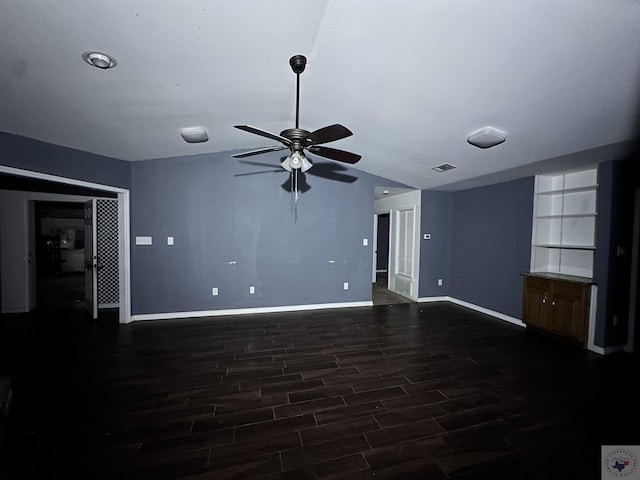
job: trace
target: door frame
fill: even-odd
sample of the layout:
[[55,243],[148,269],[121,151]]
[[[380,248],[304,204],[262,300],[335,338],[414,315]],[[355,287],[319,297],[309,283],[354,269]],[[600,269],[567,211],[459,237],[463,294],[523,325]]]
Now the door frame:
[[377,253],[378,243],[377,239],[378,231],[378,213],[374,213],[373,231],[372,242],[373,250],[372,255],[373,253],[372,264],[372,283],[376,283],[377,279]]
[[[18,176],[42,180],[115,193],[117,194],[118,208],[118,226],[119,288],[119,322],[123,324],[131,322],[131,279],[130,256],[130,193],[127,189],[89,182],[58,176],[0,165],[0,172]],[[29,295],[29,289],[26,294]]]
[[[409,192],[383,198],[375,201],[374,206],[374,217],[377,222],[377,214],[389,213],[389,246],[388,269],[388,289],[393,292],[411,299],[417,301],[419,297],[420,255],[421,202],[421,190],[414,190]],[[399,291],[395,288],[395,259],[397,255],[398,247],[398,237],[396,234],[394,226],[399,210],[413,209],[414,219],[414,236],[412,260],[412,276],[410,279],[410,294]],[[402,277],[406,279],[410,277]]]

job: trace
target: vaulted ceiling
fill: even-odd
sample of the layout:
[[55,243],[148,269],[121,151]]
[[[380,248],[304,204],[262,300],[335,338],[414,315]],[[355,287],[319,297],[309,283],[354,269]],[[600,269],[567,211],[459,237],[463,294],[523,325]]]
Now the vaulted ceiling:
[[[550,169],[578,167],[624,156],[632,139],[637,136],[640,105],[640,1],[558,0],[448,0],[191,0],[187,1],[121,0],[105,1],[87,0],[0,0],[0,131],[123,160],[133,161],[214,152],[236,153],[278,143],[232,127],[245,123],[276,134],[295,125],[296,79],[289,65],[290,56],[304,54],[309,62],[300,77],[300,127],[311,131],[336,122],[346,126],[354,135],[328,145],[363,155],[354,168],[421,189],[452,190]],[[506,134],[505,142],[490,148],[479,148],[467,142],[468,135],[489,126]],[[112,55],[117,64],[111,69],[93,68],[82,59],[89,50]],[[180,137],[180,128],[205,127],[209,141],[189,144]],[[445,162],[458,167],[440,174],[431,168]]]

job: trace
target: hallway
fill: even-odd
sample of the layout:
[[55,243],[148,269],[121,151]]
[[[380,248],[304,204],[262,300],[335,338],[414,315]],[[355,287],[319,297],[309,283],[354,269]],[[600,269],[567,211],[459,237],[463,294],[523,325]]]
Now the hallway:
[[388,288],[388,277],[387,272],[377,272],[376,277],[376,282],[372,284],[373,286],[372,299],[374,305],[387,305],[407,303],[416,303],[410,299],[392,292]]

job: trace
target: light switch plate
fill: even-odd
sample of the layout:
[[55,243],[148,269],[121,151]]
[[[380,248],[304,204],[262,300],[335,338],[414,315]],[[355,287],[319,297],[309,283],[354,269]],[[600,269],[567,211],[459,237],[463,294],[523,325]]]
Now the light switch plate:
[[423,236],[424,241],[425,240],[427,240],[431,239],[431,235],[429,233],[425,233]]
[[364,238],[362,243],[364,247],[365,246],[368,246],[368,239]]
[[171,245],[170,246],[174,245],[174,237],[170,236],[168,237],[167,238],[167,245]]

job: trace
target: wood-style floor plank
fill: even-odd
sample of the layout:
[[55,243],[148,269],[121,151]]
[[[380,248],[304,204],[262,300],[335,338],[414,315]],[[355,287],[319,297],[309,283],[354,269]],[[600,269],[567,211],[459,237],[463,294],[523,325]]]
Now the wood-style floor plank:
[[429,304],[407,303],[271,314],[151,321],[120,325],[110,311],[94,322],[76,310],[0,316],[0,374],[12,375],[14,394],[12,414],[0,423],[1,478],[9,480],[26,478],[157,479],[232,479],[273,480],[334,479],[510,479],[599,478],[600,447],[604,444],[640,444],[640,397],[631,386],[638,376],[638,363],[634,355],[622,353],[602,356],[443,301]]

